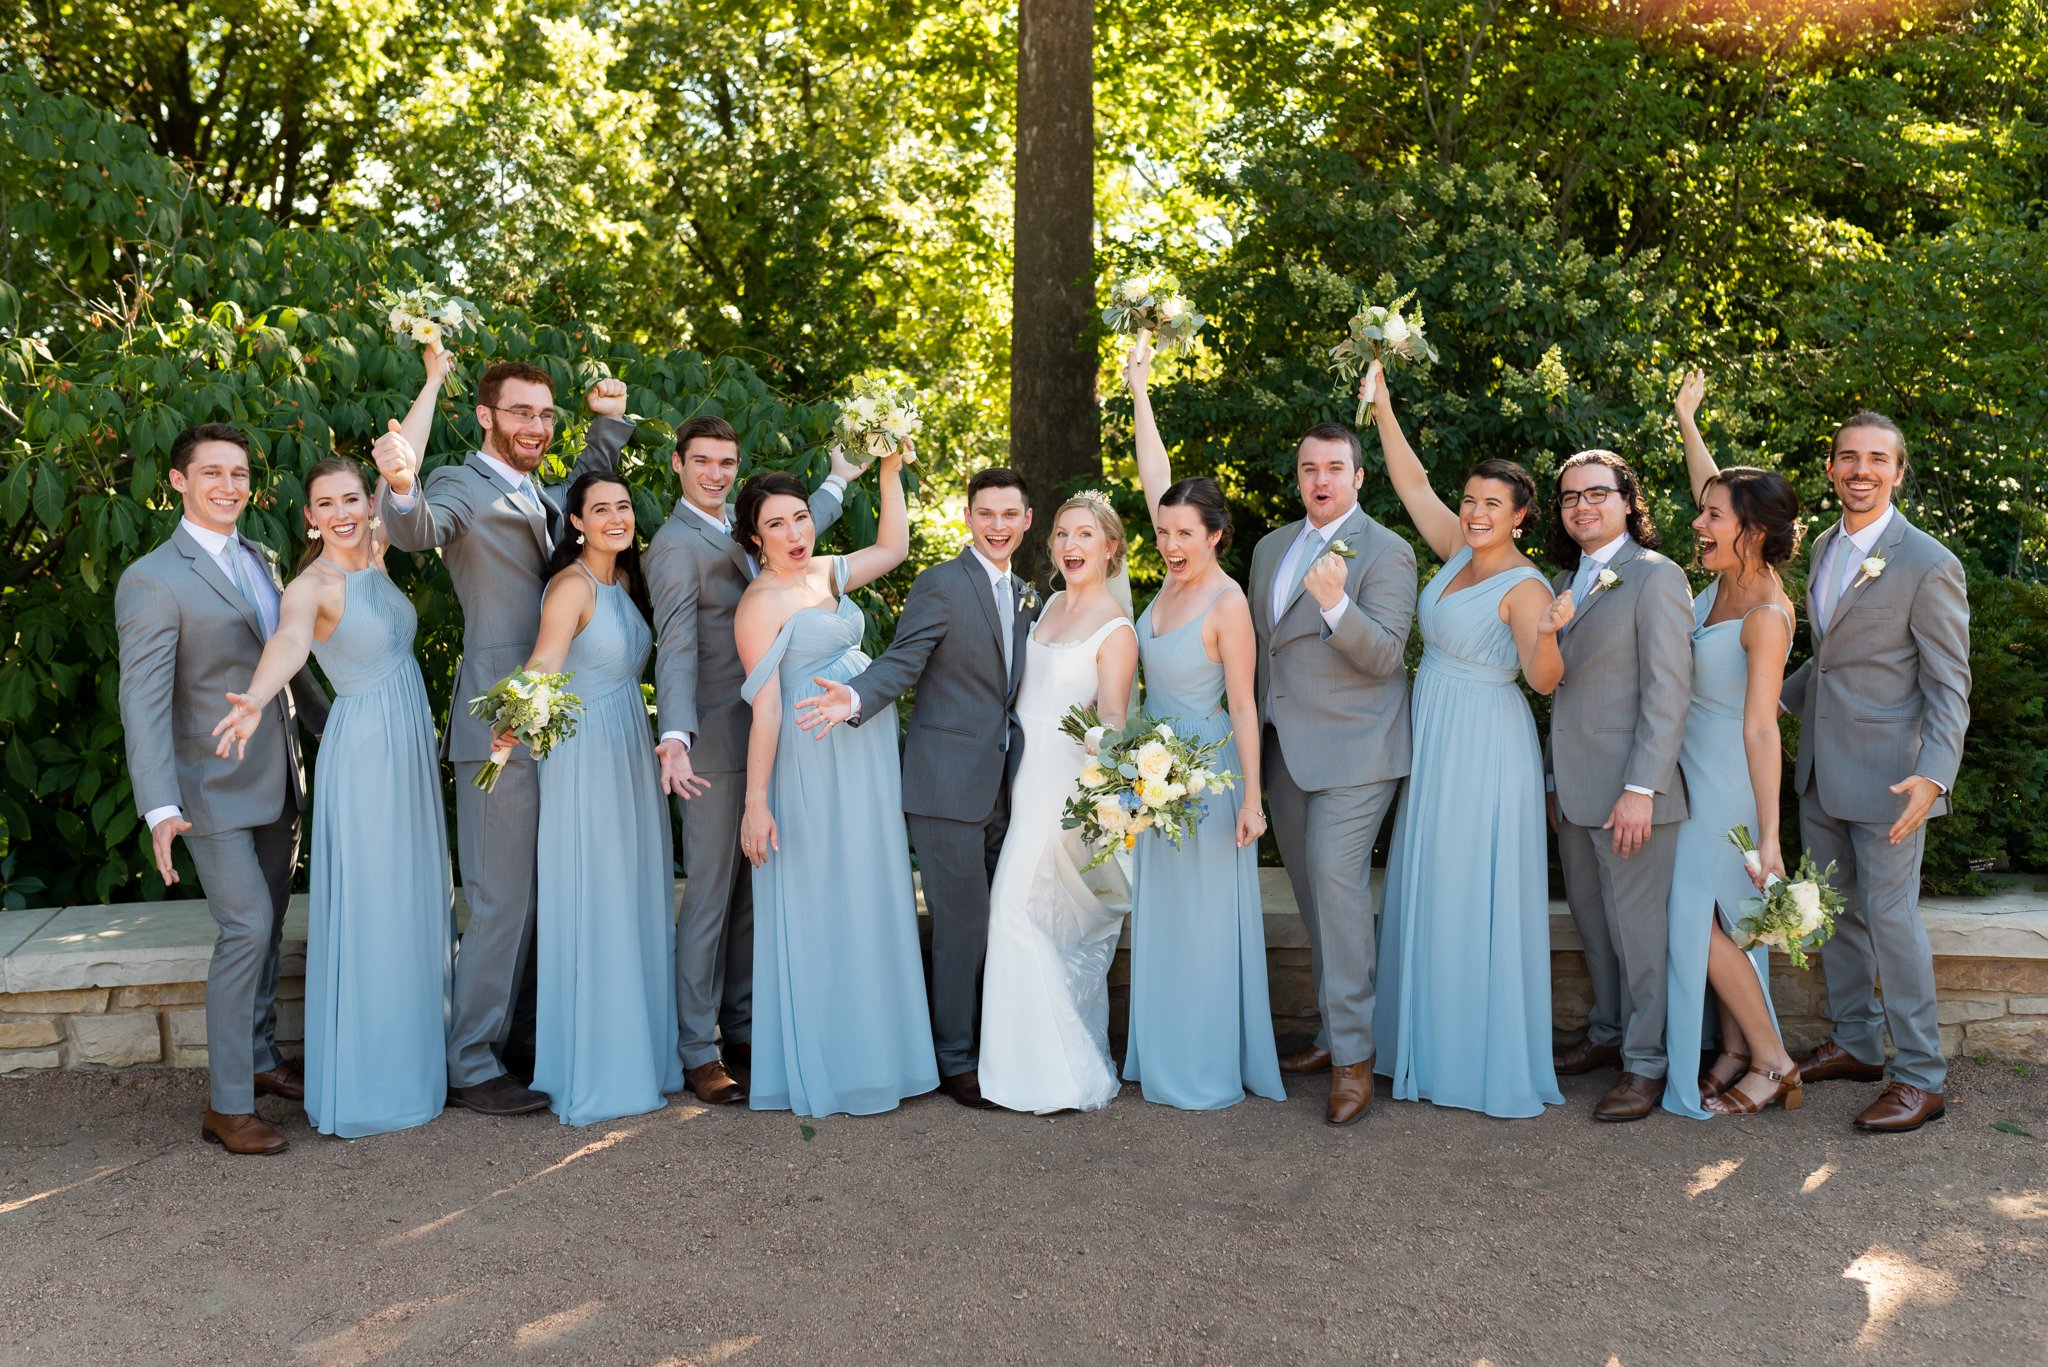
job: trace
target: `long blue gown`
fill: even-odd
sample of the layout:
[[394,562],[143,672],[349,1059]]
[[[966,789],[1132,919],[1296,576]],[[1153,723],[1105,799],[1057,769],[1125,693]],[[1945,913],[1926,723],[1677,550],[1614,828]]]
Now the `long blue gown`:
[[441,1113],[446,1093],[444,1046],[454,939],[449,858],[432,714],[413,649],[417,615],[383,570],[369,568],[344,575],[344,611],[330,638],[311,647],[335,692],[315,772],[306,991],[306,1113],[316,1131],[354,1138],[417,1126]]
[[[831,608],[805,608],[793,614],[741,687],[749,705],[772,679],[781,690],[781,722],[767,796],[780,847],[754,872],[754,1017],[749,1105],[755,1110],[789,1110],[801,1115],[872,1114],[894,1109],[903,1099],[933,1091],[939,1082],[919,946],[894,716],[886,709],[860,727],[835,727],[821,740],[798,728],[795,700],[816,694],[815,677],[844,681],[866,669],[863,613],[844,595]],[[845,562],[833,563],[834,587],[843,594]]]
[[572,641],[562,666],[584,708],[575,733],[540,762],[541,834],[537,855],[536,1028],[534,1089],[546,1093],[563,1124],[583,1125],[659,1109],[682,1084],[674,983],[673,863],[667,801],[662,795],[640,677],[652,647],[652,632],[624,588],[592,579],[597,601],[588,624]]
[[1375,1072],[1388,1076],[1396,1099],[1421,1099],[1501,1117],[1528,1117],[1562,1101],[1552,1065],[1550,960],[1543,779],[1538,738],[1529,707],[1516,682],[1518,657],[1511,629],[1498,616],[1503,597],[1518,583],[1544,580],[1532,566],[1499,573],[1450,594],[1445,590],[1472,558],[1467,546],[1446,563],[1420,596],[1418,619],[1425,647],[1412,692],[1413,766],[1396,817],[1379,932]]
[[[1690,815],[1679,827],[1671,893],[1668,904],[1667,1053],[1673,1063],[1664,1095],[1664,1109],[1695,1119],[1712,1118],[1700,1101],[1697,1076],[1690,1064],[1699,1055],[1708,1000],[1707,975],[1709,939],[1715,915],[1733,936],[1743,900],[1758,895],[1745,870],[1742,856],[1726,837],[1738,823],[1757,830],[1757,812],[1743,738],[1743,712],[1747,689],[1748,652],[1741,645],[1742,618],[1707,625],[1718,593],[1718,579],[1696,598],[1691,699],[1680,754]],[[1768,948],[1760,947],[1749,954],[1769,1007]]]
[[[1239,848],[1235,842],[1236,790],[1219,793],[1180,848],[1151,832],[1139,835],[1134,856],[1129,1030],[1123,1076],[1140,1084],[1145,1099],[1189,1110],[1214,1110],[1240,1103],[1247,1092],[1284,1101],[1269,1000],[1263,919],[1254,846]],[[1201,626],[1209,605],[1179,629],[1156,636],[1149,604],[1137,626],[1147,713],[1169,720],[1176,734],[1205,743],[1232,735],[1224,699],[1224,667],[1207,656]],[[1234,738],[1227,740],[1210,767],[1220,772],[1243,772]]]

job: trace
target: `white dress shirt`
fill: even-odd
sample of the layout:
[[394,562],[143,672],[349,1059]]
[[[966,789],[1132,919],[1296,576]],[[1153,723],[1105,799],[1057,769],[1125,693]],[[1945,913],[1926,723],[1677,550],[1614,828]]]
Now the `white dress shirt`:
[[[1290,547],[1276,571],[1270,618],[1276,625],[1291,601],[1294,585],[1305,555],[1310,565],[1326,552],[1344,518],[1339,517],[1323,528],[1305,520],[1302,533]],[[1341,596],[1335,605],[1320,610],[1320,614],[1327,627],[1334,631],[1350,603],[1348,596]]]
[[1834,593],[1821,626],[1823,632],[1832,625],[1833,615],[1862,561],[1869,556],[1896,514],[1896,509],[1888,504],[1882,514],[1858,532],[1848,533],[1845,524],[1838,523],[1837,535],[1832,539],[1828,555],[1828,562],[1815,577],[1815,584],[1827,584],[1832,577],[1834,584]]

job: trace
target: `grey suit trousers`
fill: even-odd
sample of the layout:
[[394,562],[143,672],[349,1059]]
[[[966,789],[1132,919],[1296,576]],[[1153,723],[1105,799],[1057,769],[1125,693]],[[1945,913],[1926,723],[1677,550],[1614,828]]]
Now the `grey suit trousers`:
[[476,1086],[506,1071],[500,1055],[512,1033],[533,950],[537,896],[536,837],[540,799],[537,766],[525,747],[515,747],[491,793],[476,788],[472,782],[483,761],[453,762],[456,783],[459,860],[469,915],[455,963],[447,1057],[450,1087]]
[[963,822],[906,813],[906,827],[917,856],[922,889],[931,925],[930,1003],[938,1068],[942,1077],[951,1077],[977,1069],[982,978],[987,949],[991,883],[1007,828],[1009,814],[1008,777],[986,822]]
[[1376,911],[1369,881],[1371,851],[1401,784],[1399,779],[1305,792],[1292,780],[1275,733],[1268,727],[1262,743],[1264,782],[1273,830],[1310,943],[1312,975],[1321,1022],[1315,1045],[1329,1051],[1337,1067],[1366,1062],[1376,1055],[1372,1032],[1376,965]]
[[184,837],[219,932],[209,967],[205,1006],[211,1108],[225,1115],[254,1112],[253,1074],[278,1067],[280,1060],[275,1041],[280,941],[299,840],[299,815],[295,803],[288,801],[282,814],[267,825]]
[[1559,819],[1558,842],[1570,911],[1581,938],[1594,996],[1587,1034],[1594,1045],[1621,1045],[1623,1070],[1648,1079],[1663,1078],[1668,1070],[1665,1043],[1668,937],[1667,908],[1675,860],[1678,823],[1652,825],[1647,843],[1627,859],[1612,851],[1612,831],[1579,825]]
[[1926,826],[1895,846],[1888,841],[1889,825],[1845,821],[1827,815],[1813,783],[1800,795],[1801,839],[1819,866],[1838,865],[1835,881],[1846,903],[1820,956],[1834,1041],[1859,1061],[1879,1066],[1885,1062],[1884,1033],[1888,1026],[1896,1052],[1889,1075],[1924,1091],[1944,1092],[1948,1068],[1940,1044],[1932,949],[1918,903]]
[[686,1070],[720,1059],[719,1037],[729,1044],[750,1044],[753,958],[753,910],[752,867],[739,851],[739,832],[745,805],[745,772],[701,774],[712,786],[694,798],[674,801],[682,823],[682,855],[685,880],[678,911],[675,965],[680,1059]]

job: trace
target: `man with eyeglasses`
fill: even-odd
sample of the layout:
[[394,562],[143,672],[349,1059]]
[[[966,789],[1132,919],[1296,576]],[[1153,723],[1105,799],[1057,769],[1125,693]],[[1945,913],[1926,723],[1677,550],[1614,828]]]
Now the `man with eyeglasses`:
[[[552,382],[545,371],[526,362],[502,361],[489,367],[477,384],[476,420],[483,433],[482,448],[419,477],[420,462],[449,358],[436,346],[427,351],[428,379],[405,422],[379,438],[374,452],[381,475],[377,503],[391,546],[408,551],[440,550],[464,617],[463,647],[442,753],[456,773],[459,861],[469,913],[456,964],[447,1052],[450,1104],[494,1115],[535,1112],[549,1103],[510,1071],[532,1057],[531,965],[535,922],[539,792],[537,771],[528,749],[517,747],[488,795],[470,781],[493,747],[489,727],[468,712],[466,702],[525,663],[538,631],[545,563],[567,526],[557,489],[535,480],[558,423]],[[611,471],[635,426],[625,420],[626,386],[608,378],[593,386],[584,401],[594,418],[567,483],[588,471]]]
[[1665,1046],[1668,899],[1676,849],[1676,828],[1689,811],[1678,759],[1690,697],[1692,612],[1688,581],[1681,567],[1652,549],[1658,540],[1633,469],[1612,451],[1591,450],[1572,455],[1559,470],[1559,519],[1552,532],[1550,554],[1565,567],[1552,589],[1573,595],[1574,618],[1558,635],[1566,672],[1554,695],[1547,759],[1550,820],[1557,833],[1569,907],[1581,937],[1594,996],[1585,1039],[1553,1057],[1560,1076],[1620,1064],[1620,1079],[1594,1107],[1594,1119],[1613,1122],[1643,1119],[1660,1103],[1668,1068]]

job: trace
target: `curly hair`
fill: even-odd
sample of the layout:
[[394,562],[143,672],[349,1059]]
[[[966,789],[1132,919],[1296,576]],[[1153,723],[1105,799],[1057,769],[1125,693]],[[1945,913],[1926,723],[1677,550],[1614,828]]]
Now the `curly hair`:
[[[1572,455],[1557,470],[1556,487],[1561,494],[1564,475],[1574,468],[1595,464],[1611,469],[1629,509],[1626,522],[1627,534],[1643,547],[1655,549],[1662,541],[1644,500],[1639,479],[1626,460],[1613,451],[1602,449],[1588,449]],[[1576,570],[1582,550],[1566,530],[1562,506],[1550,528],[1547,549],[1552,560],[1567,570]]]

